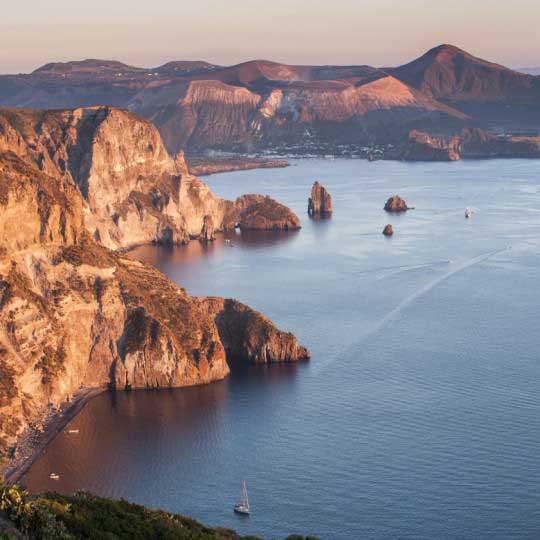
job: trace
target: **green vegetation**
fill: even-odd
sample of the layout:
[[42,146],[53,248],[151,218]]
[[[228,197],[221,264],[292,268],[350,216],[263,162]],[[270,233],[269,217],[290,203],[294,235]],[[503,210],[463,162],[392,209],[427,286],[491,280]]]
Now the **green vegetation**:
[[[30,540],[201,540],[257,540],[257,537],[241,537],[231,530],[218,528],[209,528],[189,518],[159,510],[149,509],[122,499],[118,500],[107,499],[83,492],[72,495],[53,493],[32,497],[24,490],[16,486],[0,485],[0,510],[6,518],[3,522],[0,514],[0,540],[22,538]],[[292,535],[286,540],[317,540],[315,537]]]
[[43,353],[36,365],[36,369],[41,370],[44,383],[52,381],[58,374],[60,372],[65,370],[64,363],[66,358],[66,354],[63,348],[54,349],[48,346],[43,348]]

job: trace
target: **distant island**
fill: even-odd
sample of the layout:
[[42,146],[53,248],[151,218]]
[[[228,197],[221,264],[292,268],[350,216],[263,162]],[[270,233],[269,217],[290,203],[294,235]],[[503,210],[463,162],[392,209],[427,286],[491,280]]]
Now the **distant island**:
[[[540,158],[540,76],[519,72],[479,58],[453,45],[444,44],[433,48],[417,59],[398,67],[288,65],[262,59],[225,67],[205,62],[176,61],[151,69],[134,67],[114,61],[88,60],[47,64],[29,74],[0,76],[0,106],[42,109],[69,109],[99,105],[125,108],[147,118],[159,129],[168,150],[175,155],[181,149],[192,155],[199,155],[209,150],[264,155],[326,155],[386,159],[449,161],[464,158],[521,157]],[[226,168],[224,163],[211,165],[198,162],[193,165],[205,174]]]

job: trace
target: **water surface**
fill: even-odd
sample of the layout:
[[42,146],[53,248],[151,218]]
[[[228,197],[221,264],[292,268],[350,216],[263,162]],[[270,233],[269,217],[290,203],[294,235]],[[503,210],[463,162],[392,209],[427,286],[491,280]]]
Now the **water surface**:
[[[540,368],[538,364],[540,299],[540,162],[521,160],[420,164],[339,160],[297,160],[293,167],[221,174],[206,179],[217,194],[231,198],[243,193],[268,193],[293,208],[303,221],[300,233],[231,235],[233,248],[221,237],[206,249],[195,241],[185,248],[142,247],[132,254],[154,264],[193,294],[235,297],[270,316],[281,327],[294,332],[313,354],[310,364],[243,368],[222,382],[203,387],[156,392],[106,393],[93,400],[69,427],[80,427],[79,435],[61,434],[27,475],[30,489],[90,490],[188,514],[206,523],[266,537],[282,537],[293,532],[317,534],[325,539],[518,540],[538,538],[540,527]],[[309,189],[318,178],[333,195],[335,214],[331,220],[310,221],[305,214]],[[390,216],[381,211],[386,198],[396,192],[417,209],[401,216]],[[253,514],[247,519],[233,515],[232,506],[240,494],[242,478],[247,480]],[[387,222],[397,231],[389,240],[380,233]],[[57,484],[47,478],[52,469],[62,476]],[[467,205],[476,211],[471,220],[463,218]]]

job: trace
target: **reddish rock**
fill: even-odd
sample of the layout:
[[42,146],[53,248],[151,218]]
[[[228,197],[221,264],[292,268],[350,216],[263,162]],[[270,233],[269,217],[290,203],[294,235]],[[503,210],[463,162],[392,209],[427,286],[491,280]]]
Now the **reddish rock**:
[[[0,475],[4,455],[20,436],[35,423],[42,425],[52,409],[57,410],[80,389],[100,389],[109,386],[119,389],[184,387],[221,380],[229,374],[228,360],[239,358],[255,362],[277,362],[298,360],[310,356],[292,334],[279,330],[264,316],[239,303],[220,299],[195,299],[154,268],[98,245],[99,238],[87,230],[88,201],[72,178],[49,167],[50,173],[40,170],[30,155],[21,157],[1,149],[6,139],[0,130]],[[259,225],[258,219],[262,216],[262,225],[299,226],[298,218],[282,205],[263,196],[251,196],[201,207],[200,202],[208,199],[209,188],[191,178],[184,187],[186,216],[193,216],[194,232],[191,236],[213,237],[213,223],[220,223],[211,212],[218,205],[246,224]],[[151,197],[139,192],[137,204],[156,210]],[[140,219],[130,220],[131,234],[137,233]],[[148,178],[155,178],[151,164],[147,162]],[[102,187],[95,176],[95,190]]]
[[279,330],[267,317],[243,304],[235,300],[212,297],[199,299],[202,310],[214,320],[229,363],[236,361],[244,361],[260,364],[290,362],[310,359],[310,354],[308,349],[298,344],[297,338],[293,334]]
[[407,205],[406,201],[397,195],[394,195],[388,199],[384,207],[384,211],[396,213],[406,211],[410,208]]
[[391,224],[387,224],[384,229],[383,231],[383,235],[388,236],[388,237],[393,235],[395,233]]
[[225,228],[230,229],[237,225],[243,230],[295,230],[301,228],[300,221],[294,212],[284,205],[267,196],[250,194],[244,195],[236,199],[232,212],[225,220]]
[[199,237],[199,241],[205,243],[210,242],[215,240],[215,232],[214,223],[213,219],[211,215],[208,214],[203,217],[203,225]]
[[308,214],[311,216],[323,216],[331,214],[333,210],[332,207],[332,198],[328,191],[317,181],[312,185],[311,196],[308,201]]
[[405,139],[402,144],[397,146],[394,152],[390,157],[394,157],[408,161],[456,161],[460,159],[458,140],[456,137],[450,137],[432,136],[427,133],[416,130],[412,130]]
[[490,158],[499,157],[540,158],[540,136],[503,136],[477,128],[464,128],[460,132],[450,136],[434,135],[415,130],[411,131],[408,136],[387,155],[388,158],[394,158],[409,161],[455,161],[462,158],[467,159]]

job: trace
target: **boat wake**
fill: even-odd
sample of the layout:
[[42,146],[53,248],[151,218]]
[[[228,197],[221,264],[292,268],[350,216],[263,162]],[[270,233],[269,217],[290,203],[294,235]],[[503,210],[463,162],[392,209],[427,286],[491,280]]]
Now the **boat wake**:
[[[461,262],[452,260],[443,261],[412,266],[390,267],[385,268],[385,270],[410,269],[414,269],[446,264],[450,266],[448,270],[426,283],[400,302],[388,313],[381,319],[372,326],[361,332],[357,339],[334,357],[336,359],[350,356],[351,352],[357,349],[364,342],[369,338],[378,333],[383,329],[394,322],[398,318],[402,312],[419,299],[456,274],[487,260],[499,254],[512,249],[511,245],[507,247],[479,255]],[[314,364],[315,369],[327,370],[334,362],[334,360],[327,362]],[[382,270],[382,267],[376,270]]]
[[435,278],[420,288],[403,300],[372,328],[367,331],[355,344],[355,346],[362,342],[370,336],[377,333],[382,329],[390,324],[399,316],[401,312],[417,300],[454,275],[462,271],[510,249],[509,247],[504,248],[480,255],[462,262],[453,264],[449,261],[445,261],[452,265],[448,271]]
[[434,261],[432,262],[413,265],[401,265],[382,267],[375,268],[363,270],[356,272],[355,271],[355,275],[359,275],[379,272],[399,270],[413,270],[421,268],[437,266],[449,264],[453,261],[449,260],[442,260],[440,261]]

